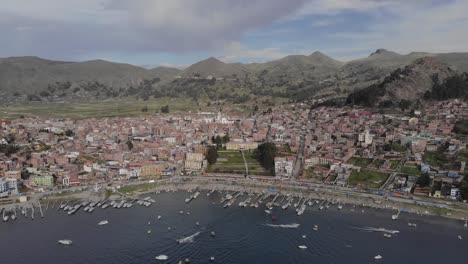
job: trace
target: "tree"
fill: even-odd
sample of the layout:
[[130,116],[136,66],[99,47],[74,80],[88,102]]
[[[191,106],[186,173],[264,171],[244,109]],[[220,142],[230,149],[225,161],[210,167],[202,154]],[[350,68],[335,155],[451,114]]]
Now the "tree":
[[255,105],[253,111],[254,113],[258,111],[259,109],[258,105]]
[[421,186],[422,187],[429,186],[430,182],[430,177],[428,173],[423,173],[419,178],[418,176],[417,183],[417,184]]
[[148,108],[146,104],[141,110],[141,112],[148,112]]
[[169,113],[169,106],[167,105],[162,107],[161,108],[161,112],[164,113]]
[[229,134],[227,134],[223,136],[222,139],[222,143],[224,144],[229,142],[230,140]]
[[218,156],[217,148],[213,146],[208,147],[207,160],[210,165],[216,163]]
[[131,151],[133,148],[133,144],[131,140],[128,140],[126,143],[128,147],[129,150]]
[[74,132],[72,130],[68,129],[65,131],[65,135],[68,137],[70,137],[74,135]]
[[257,150],[255,152],[255,157],[262,166],[263,167],[268,170],[273,174],[274,174],[274,169],[275,167],[274,160],[276,153],[276,148],[275,144],[268,142],[267,142],[258,146]]
[[460,188],[460,193],[463,200],[468,200],[468,176],[465,176],[461,183]]

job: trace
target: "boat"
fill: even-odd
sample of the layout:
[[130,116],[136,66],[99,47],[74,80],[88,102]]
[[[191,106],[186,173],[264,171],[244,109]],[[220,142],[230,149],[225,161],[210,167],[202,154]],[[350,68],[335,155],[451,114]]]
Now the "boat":
[[201,224],[198,222],[196,222],[196,225],[199,226]]
[[306,205],[302,204],[304,205],[300,205],[302,206],[298,209],[297,214],[299,216],[303,214],[306,208]]
[[378,255],[374,257],[375,260],[379,260],[383,258],[382,257],[381,255]]
[[151,234],[151,230],[149,230],[148,229],[147,234]]
[[157,219],[159,220],[163,217],[161,215],[158,215]]
[[181,210],[181,211],[178,212],[181,214],[185,213]]
[[95,209],[95,207],[89,207],[91,208],[87,211],[90,213],[92,213]]
[[417,227],[417,224],[413,223],[408,223],[408,226],[415,227]]
[[168,256],[166,255],[160,255],[155,257],[156,260],[160,260],[163,261],[168,259]]
[[105,225],[109,223],[108,220],[102,220],[104,221],[101,221],[97,224],[101,226],[104,225]]
[[397,220],[399,216],[400,212],[400,210],[398,210],[398,212],[396,214],[392,215],[392,220]]
[[302,235],[303,240],[304,239],[308,237],[306,235]]
[[303,249],[307,249],[307,246],[303,245],[299,245],[298,248]]
[[265,210],[265,213],[270,214],[271,214],[271,210]]
[[458,239],[461,240],[462,240],[462,236],[460,235],[458,235]]
[[200,192],[198,191],[196,191],[193,196],[193,199],[195,199],[199,196]]
[[341,210],[343,207],[340,203],[338,206],[338,210]]
[[71,245],[72,243],[72,241],[70,240],[64,239],[66,240],[58,240],[58,243],[65,245]]
[[214,262],[215,261],[215,257],[213,256],[211,256],[210,259],[211,262]]
[[384,232],[384,237],[389,238],[393,237],[392,236],[391,234],[385,233]]
[[314,225],[313,229],[314,231],[318,231],[319,228],[318,225]]
[[214,231],[213,231],[209,234],[213,237],[217,236],[216,235]]
[[9,217],[10,216],[4,216],[3,219],[4,222],[8,221]]

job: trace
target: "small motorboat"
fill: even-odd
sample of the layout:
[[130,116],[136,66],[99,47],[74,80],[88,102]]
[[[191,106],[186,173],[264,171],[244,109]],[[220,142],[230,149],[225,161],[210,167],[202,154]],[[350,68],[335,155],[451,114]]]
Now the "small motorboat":
[[302,235],[303,240],[304,239],[308,237],[306,235]]
[[461,240],[462,240],[462,236],[460,235],[458,235],[458,239]]
[[382,234],[385,236],[383,237],[390,238],[393,236],[390,234],[386,233]]
[[270,214],[271,214],[271,211],[269,210],[265,210],[265,213]]
[[209,234],[213,237],[217,236],[216,235],[214,231],[213,231]]
[[168,256],[166,255],[160,255],[155,257],[156,260],[160,260],[163,261],[168,259]]
[[66,240],[58,240],[58,243],[65,245],[71,245],[72,243],[72,241],[70,240],[64,239]]
[[159,220],[163,217],[161,215],[158,215],[157,219]]
[[101,221],[97,224],[101,226],[104,225],[105,225],[109,223],[108,220],[102,220],[104,221]]
[[148,229],[147,234],[151,234],[151,230],[149,230]]
[[211,256],[210,259],[211,262],[214,262],[215,261],[215,257],[213,256]]
[[383,258],[381,255],[378,255],[374,257],[375,260],[379,260]]
[[303,245],[299,245],[298,248],[303,249],[307,249],[307,246]]

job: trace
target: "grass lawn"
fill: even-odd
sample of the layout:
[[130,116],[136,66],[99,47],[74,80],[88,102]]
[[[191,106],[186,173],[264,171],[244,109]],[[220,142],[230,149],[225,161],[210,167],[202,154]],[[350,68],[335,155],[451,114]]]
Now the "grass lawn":
[[373,166],[377,168],[381,168],[379,167],[382,166],[385,162],[385,160],[377,159],[375,159],[372,163]]
[[363,167],[367,167],[372,161],[372,159],[367,158],[353,157],[348,161],[351,163],[355,166]]
[[423,157],[423,161],[431,165],[440,167],[448,163],[448,159],[447,158],[443,153],[435,152],[430,152],[428,151],[424,153]]
[[[206,172],[213,173],[224,173],[245,174],[245,165],[240,151],[218,151],[218,159],[216,163],[209,166]],[[270,173],[263,168],[257,161],[254,157],[254,151],[244,152],[249,171],[249,174],[258,175],[270,175]]]
[[388,177],[390,175],[385,173],[365,170],[360,171],[362,172],[353,171],[350,176],[347,182],[351,185],[358,185],[362,187],[373,188],[377,189],[378,188],[383,184]]
[[402,173],[414,175],[421,175],[421,172],[419,168],[415,165],[404,165],[403,167],[402,165],[400,172]]
[[395,170],[400,162],[400,160],[390,160],[390,168],[394,170],[394,168]]

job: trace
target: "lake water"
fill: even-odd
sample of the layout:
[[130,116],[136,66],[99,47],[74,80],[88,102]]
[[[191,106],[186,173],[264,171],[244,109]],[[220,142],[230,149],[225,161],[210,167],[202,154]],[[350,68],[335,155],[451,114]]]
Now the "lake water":
[[[272,212],[278,219],[272,223],[271,216],[266,214],[264,205],[258,208],[241,208],[236,205],[224,209],[219,203],[221,195],[217,192],[207,198],[205,191],[188,205],[183,200],[189,195],[185,192],[154,194],[155,203],[149,207],[135,206],[127,209],[97,209],[91,214],[81,210],[71,217],[64,212],[49,208],[44,219],[25,219],[21,215],[16,221],[0,222],[0,249],[2,253],[0,264],[23,264],[37,263],[60,264],[66,263],[93,264],[108,264],[175,263],[190,257],[190,263],[210,263],[210,257],[215,256],[215,263],[426,263],[465,263],[468,258],[468,228],[463,228],[463,222],[434,217],[401,214],[399,220],[391,221],[391,212],[366,208],[363,214],[360,208],[345,207],[340,211],[333,205],[327,210],[319,211],[316,204],[313,208],[308,207],[303,216],[297,216],[291,206],[287,211],[276,207]],[[363,231],[363,227],[380,227],[401,231],[390,238],[384,238],[383,233]],[[198,233],[192,243],[176,244],[177,239]],[[73,246],[64,246],[56,242],[61,239],[73,239]],[[298,228],[271,227],[267,224],[281,225],[299,224]],[[170,258],[163,263],[154,258],[162,253]],[[108,225],[98,227],[97,222],[107,219]],[[373,259],[378,253],[384,258],[379,261]],[[408,222],[417,223],[417,228],[408,226]],[[299,249],[298,245],[306,245],[308,249]],[[320,226],[318,231],[313,230],[314,225]],[[214,238],[209,234],[213,231],[217,234]],[[162,220],[157,220],[158,215],[162,216]]]

